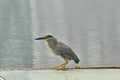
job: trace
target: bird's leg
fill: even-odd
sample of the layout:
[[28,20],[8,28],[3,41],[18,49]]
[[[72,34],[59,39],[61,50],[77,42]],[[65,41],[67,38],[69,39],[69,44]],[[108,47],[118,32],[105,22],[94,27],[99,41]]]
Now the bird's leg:
[[63,70],[66,70],[66,65],[68,64],[68,60],[66,59],[64,63],[62,64]]
[[66,65],[68,64],[68,60],[66,59],[64,63],[56,66],[57,70],[58,69],[66,70]]
[[68,63],[68,61],[67,58],[63,64],[61,64],[61,66],[69,64]]

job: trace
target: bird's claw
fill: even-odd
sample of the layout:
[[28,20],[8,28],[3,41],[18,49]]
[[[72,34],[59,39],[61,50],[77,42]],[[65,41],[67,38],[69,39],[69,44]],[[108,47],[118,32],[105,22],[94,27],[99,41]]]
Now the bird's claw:
[[66,65],[60,64],[62,65],[56,65],[55,68],[59,70],[66,70]]

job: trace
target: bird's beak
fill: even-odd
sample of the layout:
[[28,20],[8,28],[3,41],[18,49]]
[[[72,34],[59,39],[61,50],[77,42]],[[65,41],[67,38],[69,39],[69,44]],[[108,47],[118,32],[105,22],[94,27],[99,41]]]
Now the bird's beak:
[[37,38],[34,40],[41,40],[46,38],[43,37],[39,37],[41,38]]

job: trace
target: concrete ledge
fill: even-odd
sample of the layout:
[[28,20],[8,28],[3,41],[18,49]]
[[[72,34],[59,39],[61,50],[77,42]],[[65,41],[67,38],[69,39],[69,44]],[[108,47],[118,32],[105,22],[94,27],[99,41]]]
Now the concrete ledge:
[[[31,70],[58,70],[54,68],[6,68],[8,69],[4,68],[1,68],[0,71],[5,70],[9,71],[10,69],[10,71],[13,70],[22,70],[26,71]],[[76,70],[89,69],[120,69],[120,67],[76,67],[74,68],[67,68],[67,70]]]
[[35,69],[29,70],[31,69],[26,70],[28,69],[22,70],[19,69],[15,70],[16,69],[9,70],[11,69],[7,70],[1,70],[0,72],[0,76],[4,78],[3,80],[120,80],[120,69],[116,68],[118,69],[112,68],[108,69],[107,67],[107,69],[103,68],[96,68],[98,69],[92,68],[85,68],[77,69],[69,68],[69,69],[65,71],[59,70],[57,70],[53,68],[47,68],[43,69],[39,68],[40,69]]

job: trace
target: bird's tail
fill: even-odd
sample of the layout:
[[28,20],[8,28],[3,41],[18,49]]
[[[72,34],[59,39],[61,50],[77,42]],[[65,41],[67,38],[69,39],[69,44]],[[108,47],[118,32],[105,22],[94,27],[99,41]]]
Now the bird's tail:
[[80,61],[78,57],[76,56],[74,56],[74,61],[75,63],[79,63]]

